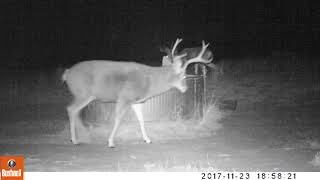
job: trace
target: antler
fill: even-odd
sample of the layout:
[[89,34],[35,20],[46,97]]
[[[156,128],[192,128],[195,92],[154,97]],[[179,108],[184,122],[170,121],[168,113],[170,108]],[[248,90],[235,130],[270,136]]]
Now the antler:
[[183,53],[185,54],[181,54],[173,57],[173,62],[177,62],[177,60],[181,60],[183,57],[187,56],[187,53]]
[[175,57],[174,54],[176,50],[176,48],[178,45],[183,39],[179,39],[178,37],[173,47],[171,53],[173,59]]
[[182,68],[183,71],[185,71],[188,65],[192,63],[206,63],[204,64],[210,63],[213,59],[214,58],[206,59],[208,60],[202,58],[203,55],[209,45],[209,43],[207,44],[206,45],[204,41],[202,41],[202,49],[200,53],[199,53],[197,57],[190,59],[186,62]]
[[182,54],[174,56],[176,55],[174,55],[176,50],[176,49],[178,45],[182,40],[182,39],[177,38],[177,40],[176,40],[171,52],[171,59],[173,64],[174,62],[174,67],[176,68],[176,72],[180,73],[182,69],[181,67],[182,63],[181,59],[186,56],[187,56],[187,53]]

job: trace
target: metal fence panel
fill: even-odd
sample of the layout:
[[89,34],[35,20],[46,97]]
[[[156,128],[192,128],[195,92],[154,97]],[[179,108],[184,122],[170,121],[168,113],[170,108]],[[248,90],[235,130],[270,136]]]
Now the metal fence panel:
[[[188,90],[183,94],[176,89],[172,89],[157,96],[151,98],[144,103],[143,104],[143,113],[145,121],[156,121],[171,120],[171,121],[187,119],[196,118],[201,118],[203,114],[204,103],[203,84],[203,76],[187,76],[187,80]],[[113,123],[114,114],[115,108],[115,103],[105,103],[98,101],[94,101],[85,108],[82,113],[82,117],[86,123],[92,123],[97,123],[96,124],[109,122]],[[136,116],[132,110],[131,110],[123,117],[122,121],[136,121]]]

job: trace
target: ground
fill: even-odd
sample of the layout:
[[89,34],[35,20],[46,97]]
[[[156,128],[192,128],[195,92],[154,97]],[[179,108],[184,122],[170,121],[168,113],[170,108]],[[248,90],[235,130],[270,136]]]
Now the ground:
[[[31,72],[24,72],[29,76],[24,76],[24,82],[31,82],[30,78],[38,81],[35,86],[23,85],[17,88],[8,87],[19,93],[23,92],[29,95],[22,95],[22,100],[1,98],[5,101],[10,102],[2,106],[0,133],[0,155],[25,155],[25,171],[215,171],[219,170],[226,171],[320,171],[318,154],[320,148],[319,141],[320,113],[318,109],[320,104],[318,91],[312,83],[308,83],[305,76],[300,77],[301,73],[283,72],[279,70],[272,72],[260,72],[253,70],[230,73],[231,69],[217,78],[209,78],[208,85],[208,101],[213,98],[237,100],[237,110],[227,111],[218,119],[208,119],[220,124],[220,128],[210,127],[210,123],[197,131],[209,131],[197,134],[190,131],[194,135],[189,136],[185,133],[167,134],[169,130],[159,129],[156,133],[151,131],[155,129],[153,122],[146,122],[147,131],[154,143],[146,145],[139,134],[135,138],[128,139],[119,137],[115,139],[116,148],[107,148],[107,138],[78,145],[70,144],[69,124],[65,108],[69,100],[65,86],[57,81],[45,77],[40,73],[34,79]],[[212,111],[208,110],[207,116],[211,117],[217,110]],[[122,125],[124,129],[131,126]],[[238,67],[233,65],[230,69]]]

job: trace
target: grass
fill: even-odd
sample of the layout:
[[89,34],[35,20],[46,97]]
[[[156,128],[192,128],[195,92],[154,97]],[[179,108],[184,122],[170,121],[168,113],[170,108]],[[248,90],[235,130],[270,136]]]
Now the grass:
[[317,152],[314,156],[313,160],[310,162],[313,166],[320,167],[320,152]]
[[[202,160],[189,160],[182,162],[179,158],[172,156],[174,157],[167,158],[163,160],[147,161],[143,163],[143,167],[139,170],[149,172],[164,172],[162,171],[171,172],[205,172],[212,172],[219,171],[221,172],[222,170],[215,166],[214,162],[209,158],[208,153],[206,159]],[[115,171],[130,171],[130,168],[126,162],[126,164],[122,164],[122,162],[118,161],[117,164]],[[137,158],[133,157],[131,158],[135,159]]]

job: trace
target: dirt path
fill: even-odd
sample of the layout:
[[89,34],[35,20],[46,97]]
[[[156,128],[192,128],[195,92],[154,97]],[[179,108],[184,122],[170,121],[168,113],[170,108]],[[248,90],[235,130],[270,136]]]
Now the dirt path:
[[247,148],[240,148],[222,147],[208,139],[203,139],[197,142],[195,140],[170,142],[148,145],[141,144],[137,145],[122,145],[114,149],[109,149],[102,145],[82,145],[78,146],[68,145],[41,144],[17,145],[1,145],[1,154],[24,154],[26,158],[26,171],[125,171],[166,170],[188,170],[188,166],[197,170],[202,169],[222,170],[253,171],[257,170],[266,171],[317,171],[318,169],[312,167],[308,162],[313,158],[311,150],[303,149],[291,149],[293,150],[281,149]]
[[255,140],[251,140],[233,136],[226,137],[216,137],[188,140],[181,140],[161,142],[155,142],[149,145],[144,143],[134,144],[119,144],[115,149],[108,148],[104,145],[92,144],[84,144],[75,146],[71,144],[0,144],[0,154],[6,155],[23,154],[26,159],[25,163],[26,171],[164,171],[184,171],[197,170],[258,171],[319,171],[319,169],[314,167],[308,162],[312,160],[315,151],[310,149],[294,148],[272,148],[264,146]]

